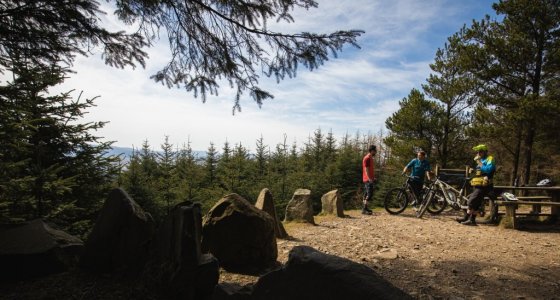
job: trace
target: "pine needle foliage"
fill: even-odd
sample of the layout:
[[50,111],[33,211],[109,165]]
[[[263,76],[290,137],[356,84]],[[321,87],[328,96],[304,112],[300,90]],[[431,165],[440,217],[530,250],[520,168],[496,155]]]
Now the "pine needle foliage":
[[217,95],[221,80],[236,90],[232,112],[241,111],[241,95],[247,93],[260,106],[274,95],[258,87],[260,75],[273,76],[278,81],[296,76],[299,64],[312,71],[342,50],[346,44],[358,47],[357,38],[364,32],[360,30],[337,31],[324,34],[306,32],[298,33],[286,33],[271,31],[267,25],[271,20],[278,22],[294,22],[291,12],[294,8],[309,9],[318,7],[317,2],[310,0],[275,0],[257,1],[217,0],[165,0],[117,0],[109,1],[115,9],[116,16],[128,26],[132,33],[122,31],[110,32],[99,20],[105,13],[96,0],[2,0],[0,4],[0,72],[5,71],[10,64],[9,57],[14,53],[24,53],[36,65],[48,68],[52,64],[64,63],[71,65],[76,55],[87,55],[100,47],[105,64],[120,68],[139,65],[144,67],[147,56],[146,47],[152,46],[162,35],[166,35],[171,53],[169,61],[151,78],[170,87],[180,87],[205,101],[208,94]]
[[118,170],[118,157],[105,156],[105,152],[110,148],[111,142],[102,142],[93,133],[104,126],[105,122],[80,122],[87,109],[93,106],[94,99],[72,99],[69,92],[58,95],[49,95],[46,90],[64,80],[64,70],[55,66],[49,71],[16,60],[10,71],[14,79],[0,86],[0,145],[0,217],[3,222],[14,222],[39,218],[46,218],[79,234],[88,228],[87,224],[100,206],[105,193],[115,180]]
[[116,1],[118,16],[128,24],[138,24],[139,31],[145,37],[158,37],[162,30],[167,33],[171,54],[171,60],[152,77],[156,82],[160,82],[170,87],[182,87],[198,96],[205,102],[207,94],[217,95],[220,81],[223,80],[236,90],[233,111],[241,111],[241,95],[246,92],[260,107],[264,100],[272,98],[272,94],[260,88],[258,84],[260,75],[273,76],[278,81],[296,76],[299,64],[313,71],[328,60],[330,55],[336,56],[343,46],[348,44],[358,47],[357,38],[364,32],[360,30],[338,31],[326,34],[321,34],[306,32],[290,34],[269,30],[267,24],[272,20],[279,22],[295,22],[290,12],[295,8],[309,9],[318,7],[317,2],[309,0],[224,1],[220,0],[202,1],[198,0],[174,1],[136,0],[138,1]]
[[120,68],[139,65],[144,66],[147,53],[142,49],[148,45],[145,38],[138,33],[128,34],[122,31],[112,32],[102,27],[99,17],[105,13],[100,10],[98,1],[84,0],[1,0],[0,5],[0,73],[4,72],[12,63],[11,58],[15,54],[26,57],[37,68],[49,69],[53,64],[64,64],[71,65],[76,55],[88,55],[92,49],[98,47],[102,48],[102,56],[106,64]]

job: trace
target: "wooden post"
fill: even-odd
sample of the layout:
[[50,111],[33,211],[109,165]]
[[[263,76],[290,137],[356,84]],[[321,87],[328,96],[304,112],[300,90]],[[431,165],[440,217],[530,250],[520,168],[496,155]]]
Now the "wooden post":
[[514,205],[511,204],[507,205],[506,206],[506,212],[504,220],[502,224],[503,224],[504,228],[509,228],[516,229],[516,225],[515,214],[517,206],[518,205]]
[[[553,205],[551,207],[551,220],[552,222],[556,222],[559,219],[560,215],[560,207]],[[551,190],[549,191],[548,192],[549,196],[551,196],[551,201],[554,202],[560,202],[560,191],[558,190]]]

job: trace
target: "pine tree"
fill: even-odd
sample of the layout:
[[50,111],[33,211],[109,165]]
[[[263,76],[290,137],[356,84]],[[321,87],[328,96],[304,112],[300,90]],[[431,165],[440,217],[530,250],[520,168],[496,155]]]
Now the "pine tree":
[[248,150],[240,143],[235,145],[233,150],[231,159],[232,183],[233,181],[232,191],[238,194],[253,203],[256,201],[256,197],[260,191],[255,189],[255,182],[253,181],[254,173],[253,162],[250,157]]
[[361,197],[355,200],[356,191],[361,190],[362,186],[361,154],[358,148],[350,142],[348,134],[346,134],[342,139],[336,160],[334,162],[335,170],[335,178],[338,178],[337,186],[344,203],[345,210],[346,209],[357,207],[361,204]]
[[279,218],[284,218],[285,208],[293,193],[298,188],[303,187],[299,177],[299,170],[300,162],[297,147],[297,143],[294,141],[291,147],[288,146],[286,133],[285,135],[284,133],[282,142],[277,144],[274,151],[270,155],[270,164],[272,172],[269,176],[273,185],[269,186],[269,187],[273,193],[275,201],[276,208]]
[[182,201],[186,200],[194,202],[202,202],[207,200],[200,197],[200,192],[203,186],[204,180],[203,175],[204,171],[202,165],[198,163],[198,159],[195,155],[190,145],[190,141],[188,141],[178,153],[174,175],[174,181],[177,185],[175,187],[178,200]]
[[327,134],[325,138],[324,155],[324,159],[326,162],[330,162],[335,159],[337,152],[336,144],[337,144],[336,138],[335,138],[331,129]]
[[144,186],[143,189],[147,191],[146,196],[150,197],[144,200],[148,203],[148,206],[153,208],[150,212],[155,220],[161,220],[166,214],[166,207],[165,203],[161,201],[161,197],[159,185],[158,185],[160,176],[157,158],[157,154],[151,149],[151,146],[148,140],[144,140],[138,155],[139,155],[140,165],[142,173],[145,178]]
[[205,168],[207,184],[211,186],[213,185],[216,179],[216,165],[218,160],[217,157],[217,153],[213,143],[211,142],[209,147],[207,150],[205,158]]
[[267,149],[266,145],[264,145],[264,141],[262,135],[261,136],[256,142],[256,151],[255,155],[256,163],[256,169],[257,167],[256,173],[258,177],[258,179],[262,181],[267,175],[267,167],[268,155],[266,151]]
[[[474,22],[469,28],[465,28],[459,32],[462,39],[461,56],[461,65],[464,70],[473,74],[481,83],[479,97],[484,106],[497,107],[510,111],[520,119],[516,127],[521,131],[513,135],[522,139],[519,163],[522,167],[522,184],[530,183],[534,152],[539,150],[534,148],[536,140],[546,128],[554,128],[554,126],[539,126],[547,123],[552,124],[556,121],[550,118],[558,115],[558,102],[547,95],[549,88],[557,84],[560,71],[560,60],[557,55],[560,50],[560,37],[558,30],[560,23],[560,2],[556,0],[531,1],[525,0],[508,0],[494,4],[493,8],[501,18],[493,21],[489,16],[480,21]],[[557,138],[548,142],[557,143]]]
[[148,140],[144,140],[142,144],[141,151],[140,149],[139,155],[141,162],[142,169],[149,178],[156,178],[158,170],[157,155],[151,150],[151,146]]
[[[290,173],[289,172],[289,167],[291,162],[288,162],[287,143],[287,135],[284,134],[284,138],[282,143],[278,143],[275,148],[275,151],[272,152],[270,156],[270,162],[272,173],[270,176],[273,180],[272,181],[273,185],[269,187],[278,196],[275,200],[284,201],[288,198],[290,193],[288,189]],[[296,156],[297,159],[297,153]]]
[[160,221],[163,216],[163,211],[161,206],[156,201],[157,190],[155,188],[153,180],[153,176],[147,173],[143,165],[143,161],[138,150],[134,149],[125,170],[121,173],[119,181],[121,182],[121,187],[145,210],[151,214],[156,221]]
[[157,159],[158,189],[158,196],[165,205],[168,214],[176,203],[177,198],[174,190],[176,185],[174,181],[175,177],[172,176],[175,172],[177,153],[173,149],[173,145],[169,143],[169,137],[165,136],[164,142],[161,146],[161,152],[156,154]]
[[419,90],[413,89],[408,96],[399,102],[400,109],[386,120],[386,125],[391,134],[384,139],[384,143],[391,148],[392,157],[398,165],[408,161],[419,149],[426,151],[427,155],[431,157],[432,150],[441,144],[441,131],[442,109],[433,101],[426,100],[423,94]]
[[218,183],[221,188],[222,188],[224,192],[231,193],[234,185],[234,177],[232,174],[232,165],[231,161],[232,151],[229,142],[226,140],[222,149],[222,153],[217,163],[217,168],[216,166]]
[[459,65],[460,54],[458,54],[460,46],[460,36],[456,34],[449,38],[443,49],[437,49],[435,62],[429,65],[435,74],[431,74],[427,80],[427,84],[423,86],[424,91],[430,96],[441,102],[443,111],[441,123],[442,127],[442,135],[438,147],[435,149],[439,163],[445,168],[449,164],[455,167],[464,163],[466,158],[466,154],[465,150],[468,149],[464,128],[470,123],[469,113],[476,102],[475,93],[475,89],[477,82],[473,75],[462,70]]
[[0,213],[3,220],[14,221],[27,220],[35,218],[45,218],[64,226],[75,233],[82,234],[88,229],[88,224],[117,175],[119,157],[105,155],[112,142],[104,142],[91,133],[105,126],[104,122],[80,123],[85,111],[94,105],[94,99],[71,99],[70,92],[52,96],[47,93],[48,88],[61,83],[64,79],[65,70],[54,66],[47,72],[43,66],[37,67],[31,63],[14,60],[10,71],[14,79],[0,87],[0,110],[2,114],[0,133],[1,144],[0,153],[2,171],[0,173]]

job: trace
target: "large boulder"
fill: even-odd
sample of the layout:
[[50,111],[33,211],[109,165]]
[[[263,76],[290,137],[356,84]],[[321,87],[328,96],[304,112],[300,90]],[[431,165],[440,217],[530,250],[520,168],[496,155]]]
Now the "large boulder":
[[286,207],[285,220],[287,223],[292,221],[306,223],[315,224],[314,220],[312,202],[311,195],[311,191],[307,189],[297,189],[294,193],[291,200],[288,203]]
[[230,283],[224,282],[218,285],[217,285],[212,296],[211,300],[251,300],[252,286],[250,285],[241,286],[241,285],[234,283]]
[[169,299],[196,300],[201,300],[210,298],[218,282],[219,276],[219,268],[218,261],[210,254],[201,254],[201,234],[202,230],[200,205],[198,203],[184,202],[175,206],[169,214],[160,228],[153,244],[153,258],[148,265],[146,274],[151,278],[156,285],[162,287]]
[[338,190],[332,190],[322,196],[321,201],[322,205],[322,209],[321,214],[326,215],[335,215],[338,217],[344,217],[342,199]]
[[322,253],[308,246],[296,246],[290,252],[288,262],[280,269],[270,272],[259,278],[257,282],[253,287],[252,300],[276,300],[343,299],[413,299],[409,295],[378,275],[374,270],[366,266],[347,259]]
[[154,230],[154,223],[150,214],[145,212],[123,189],[114,189],[109,194],[100,212],[96,222],[86,242],[84,254],[81,260],[81,266],[94,271],[104,272],[117,271],[136,272],[142,269],[148,258],[149,246]]
[[257,272],[276,263],[277,255],[277,247],[274,229],[274,221],[270,215],[256,208],[240,196],[236,194],[229,194],[217,202],[210,210],[204,218],[203,225],[202,250],[211,252],[218,260],[221,266],[227,269],[245,270],[252,272]]
[[0,229],[0,280],[19,280],[52,274],[64,271],[73,266],[77,261],[79,256],[83,250],[83,244],[80,239],[62,231],[54,229],[40,219],[36,219],[28,222],[16,225],[3,225]]
[[282,223],[278,219],[275,206],[274,201],[272,194],[268,188],[264,188],[260,193],[255,204],[255,207],[269,214],[273,219],[275,224],[274,229],[276,237],[280,239],[285,239],[289,237]]

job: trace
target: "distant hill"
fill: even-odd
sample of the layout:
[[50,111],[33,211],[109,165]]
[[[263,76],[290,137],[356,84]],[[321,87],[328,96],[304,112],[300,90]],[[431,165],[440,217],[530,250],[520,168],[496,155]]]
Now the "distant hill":
[[113,146],[108,152],[107,154],[110,155],[122,155],[127,161],[132,154],[133,150],[132,148],[124,147]]
[[[113,156],[121,155],[125,162],[128,162],[133,152],[133,148],[128,147],[124,147],[114,146],[106,153],[109,155],[115,155]],[[194,155],[199,158],[203,158],[207,155],[205,151],[193,151]],[[140,149],[135,149],[136,152]],[[154,151],[157,152],[161,152],[159,151]]]

